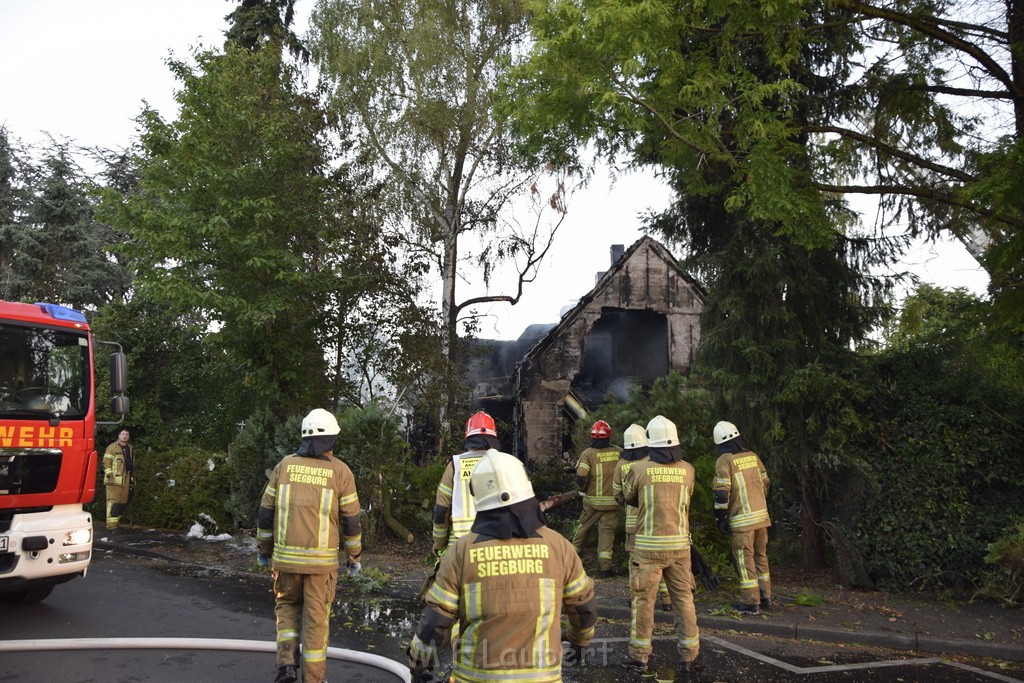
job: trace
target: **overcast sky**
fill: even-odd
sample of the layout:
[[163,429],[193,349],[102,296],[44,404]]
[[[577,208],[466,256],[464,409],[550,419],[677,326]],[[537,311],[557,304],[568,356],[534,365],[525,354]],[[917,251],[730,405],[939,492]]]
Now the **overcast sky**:
[[[135,119],[145,100],[169,119],[175,116],[174,92],[177,86],[165,63],[168,57],[187,58],[196,46],[218,47],[223,43],[224,18],[237,4],[219,0],[0,0],[0,126],[6,127],[10,136],[28,143],[44,142],[47,134],[59,140],[67,139],[86,147],[122,148],[136,135]],[[593,288],[596,273],[607,269],[611,244],[630,245],[641,236],[639,216],[648,210],[665,208],[670,192],[650,174],[620,174],[614,185],[606,176],[598,176],[587,190],[574,194],[554,249],[518,306],[494,305],[481,333],[486,337],[515,339],[528,324],[556,322],[561,309]],[[948,287],[961,286],[983,294],[988,278],[958,242],[922,246],[909,255],[903,265],[927,281]],[[296,7],[303,26],[314,0],[298,0]],[[460,298],[480,292],[462,288]]]

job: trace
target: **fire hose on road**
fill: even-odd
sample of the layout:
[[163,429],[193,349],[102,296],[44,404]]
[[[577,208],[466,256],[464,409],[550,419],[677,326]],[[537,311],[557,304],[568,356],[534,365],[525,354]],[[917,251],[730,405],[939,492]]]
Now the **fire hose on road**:
[[[160,649],[191,650],[221,650],[245,652],[276,653],[276,643],[252,640],[228,639],[155,637],[151,638],[82,638],[60,639],[35,639],[0,641],[0,652],[51,651],[73,650],[122,649],[155,650]],[[408,667],[388,658],[378,655],[341,648],[328,647],[327,658],[350,662],[375,668],[394,674],[403,682],[410,683],[411,675]]]

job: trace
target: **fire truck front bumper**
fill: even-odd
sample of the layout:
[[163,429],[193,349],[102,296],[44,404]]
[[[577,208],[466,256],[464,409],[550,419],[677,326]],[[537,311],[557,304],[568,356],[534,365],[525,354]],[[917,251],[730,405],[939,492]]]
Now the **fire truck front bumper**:
[[92,522],[90,514],[82,510],[81,505],[58,505],[48,511],[17,513],[10,519],[9,529],[0,530],[0,588],[9,589],[17,585],[41,585],[66,581],[78,575],[85,575],[92,553]]

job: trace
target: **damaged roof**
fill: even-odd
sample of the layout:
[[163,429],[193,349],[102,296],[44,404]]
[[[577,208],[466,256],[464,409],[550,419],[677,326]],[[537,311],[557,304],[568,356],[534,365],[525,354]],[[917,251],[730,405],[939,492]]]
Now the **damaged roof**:
[[569,326],[603,289],[609,286],[615,277],[635,253],[643,247],[648,247],[674,269],[688,284],[692,285],[702,299],[706,298],[706,292],[702,286],[679,266],[677,260],[661,243],[649,236],[645,235],[632,244],[602,276],[588,293],[579,299],[576,305],[562,317],[558,324],[551,328],[540,340],[536,342],[516,365],[517,369],[527,364],[537,355],[547,348]]

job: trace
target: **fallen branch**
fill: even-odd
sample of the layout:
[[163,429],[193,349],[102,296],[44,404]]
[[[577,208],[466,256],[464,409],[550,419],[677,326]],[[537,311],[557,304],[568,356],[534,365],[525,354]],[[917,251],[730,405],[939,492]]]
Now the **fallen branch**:
[[390,491],[386,486],[382,486],[381,492],[382,506],[382,516],[387,526],[401,539],[407,543],[411,543],[414,537],[412,532],[394,518],[391,513],[391,495]]

